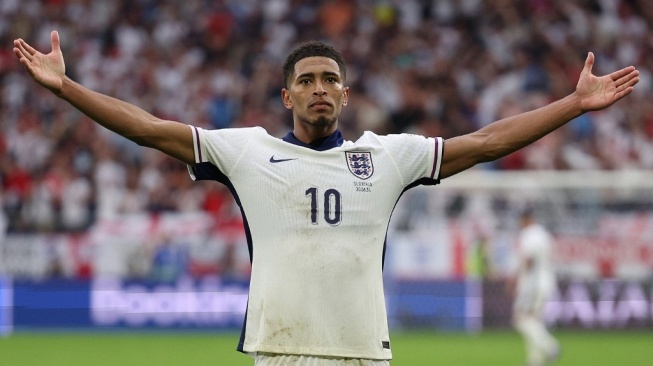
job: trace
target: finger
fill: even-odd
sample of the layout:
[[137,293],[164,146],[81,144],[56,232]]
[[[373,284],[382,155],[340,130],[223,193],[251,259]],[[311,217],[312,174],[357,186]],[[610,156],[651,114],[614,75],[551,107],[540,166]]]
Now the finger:
[[19,61],[20,61],[32,77],[35,77],[35,71],[34,67],[30,61],[26,58],[25,57],[21,57]]
[[634,88],[631,86],[615,94],[615,101],[617,101],[628,95],[634,91]]
[[615,81],[616,91],[618,93],[627,88],[632,87],[639,82],[639,70],[635,70]]
[[25,51],[22,49],[20,47],[18,43],[16,43],[14,48],[12,49],[15,55],[20,59],[26,58]]
[[639,76],[639,73],[635,68],[634,66],[630,66],[614,72],[610,74],[610,78],[616,82],[617,84],[623,78],[628,76],[635,71]]
[[23,47],[29,54],[31,56],[32,56],[38,52],[36,49],[35,49],[22,39],[18,39],[19,45]]
[[615,99],[618,100],[629,94],[634,91],[634,87],[640,80],[639,76],[639,72],[635,71],[630,74],[626,77],[622,78],[625,81],[617,87],[615,95]]
[[30,61],[33,59],[33,55],[29,53],[29,51],[25,48],[24,43],[19,40],[15,43],[14,51],[19,58],[24,58]]
[[584,67],[582,71],[582,73],[587,73],[591,74],[595,58],[593,53],[591,52],[589,52],[587,57],[585,61]]
[[60,50],[60,39],[57,31],[56,30],[51,32],[51,39],[52,51],[56,51],[59,52]]
[[618,79],[616,82],[618,85],[622,84],[626,84],[635,80],[639,81],[639,70],[634,69],[626,75]]
[[25,57],[21,54],[23,53],[16,47],[14,47],[13,50],[14,53],[19,60],[21,60]]
[[637,71],[630,74],[625,78],[623,79],[626,79],[622,85],[623,88],[631,88],[639,82],[640,80],[638,71]]

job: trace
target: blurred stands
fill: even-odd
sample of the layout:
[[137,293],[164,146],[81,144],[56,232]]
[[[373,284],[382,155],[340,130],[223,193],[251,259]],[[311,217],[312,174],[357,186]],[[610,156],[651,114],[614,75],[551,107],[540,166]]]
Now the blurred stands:
[[216,226],[230,225],[239,214],[227,190],[217,183],[192,183],[184,165],[156,151],[145,149],[99,126],[34,83],[12,54],[12,40],[21,37],[46,52],[50,49],[49,33],[55,28],[60,34],[68,75],[85,86],[135,104],[159,116],[210,129],[262,125],[271,135],[282,136],[292,127],[291,115],[280,102],[281,67],[287,53],[300,42],[318,38],[334,45],[346,57],[352,97],[339,122],[346,139],[355,140],[365,130],[386,133],[407,132],[448,138],[473,131],[493,121],[541,106],[573,91],[588,50],[596,54],[595,74],[604,74],[632,64],[640,68],[641,81],[633,95],[606,111],[587,114],[527,148],[479,169],[504,170],[653,169],[653,3],[645,0],[486,0],[329,0],[196,0],[174,1],[150,0],[5,0],[0,3],[0,89],[0,200],[2,204],[0,227],[11,233],[74,233],[87,230],[99,219],[111,219],[121,215],[204,212],[215,218]]

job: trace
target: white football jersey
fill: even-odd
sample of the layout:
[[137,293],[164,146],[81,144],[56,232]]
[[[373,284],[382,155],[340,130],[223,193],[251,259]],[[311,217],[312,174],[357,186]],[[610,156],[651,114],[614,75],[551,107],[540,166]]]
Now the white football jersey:
[[547,296],[554,290],[555,284],[555,274],[552,261],[553,239],[547,230],[540,224],[531,224],[520,231],[518,239],[519,251],[520,260],[532,259],[533,263],[531,270],[521,273],[518,282],[518,291],[523,292],[532,292],[536,296]]
[[415,185],[438,183],[444,140],[406,134],[382,136],[367,132],[356,142],[344,141],[338,131],[312,147],[299,141],[290,133],[282,139],[271,136],[261,127],[213,130],[192,127],[197,164],[189,168],[193,179],[215,179],[227,185],[241,208],[252,262],[248,306],[238,350],[251,354],[259,352],[373,359],[391,359],[382,274],[387,229],[393,209],[403,191]]

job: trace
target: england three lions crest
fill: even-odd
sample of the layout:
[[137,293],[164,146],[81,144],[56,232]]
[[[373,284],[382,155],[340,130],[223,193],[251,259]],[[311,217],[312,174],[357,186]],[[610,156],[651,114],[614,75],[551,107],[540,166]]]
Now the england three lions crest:
[[370,152],[345,152],[347,161],[348,167],[351,173],[355,176],[363,180],[367,179],[373,175],[374,169]]

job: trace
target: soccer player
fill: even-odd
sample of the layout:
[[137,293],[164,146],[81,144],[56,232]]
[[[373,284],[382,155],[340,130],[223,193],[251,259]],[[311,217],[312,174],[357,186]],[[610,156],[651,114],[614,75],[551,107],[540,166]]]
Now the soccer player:
[[513,322],[516,329],[521,333],[525,344],[528,366],[540,366],[556,360],[559,356],[560,348],[559,344],[546,328],[543,317],[543,312],[546,301],[551,297],[555,289],[556,279],[552,261],[553,239],[551,235],[545,227],[535,221],[534,213],[530,208],[522,212],[520,219],[521,226],[517,240],[518,250],[518,264],[515,287],[515,296],[513,306]]
[[281,139],[269,135],[261,127],[207,130],[178,122],[160,119],[135,106],[88,89],[67,77],[58,34],[54,30],[51,35],[52,51],[45,55],[20,39],[15,40],[13,51],[34,80],[103,126],[141,145],[157,149],[187,164],[192,179],[213,179],[228,186],[240,207],[244,220],[252,267],[248,305],[238,350],[256,356],[255,365],[388,365],[392,355],[387,323],[382,276],[386,232],[395,203],[405,190],[420,184],[431,185],[482,162],[495,160],[531,143],[585,112],[605,108],[632,92],[639,79],[638,71],[631,66],[601,77],[591,75],[595,55],[589,53],[575,92],[545,107],[493,123],[474,133],[449,139],[404,134],[380,136],[368,131],[355,141],[345,140],[338,129],[338,118],[350,95],[346,82],[346,67],[342,56],[330,46],[319,42],[304,43],[289,55],[283,68],[284,86],[280,94],[284,106],[292,112],[293,130]]

